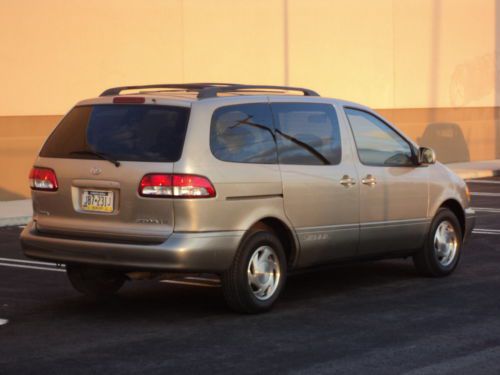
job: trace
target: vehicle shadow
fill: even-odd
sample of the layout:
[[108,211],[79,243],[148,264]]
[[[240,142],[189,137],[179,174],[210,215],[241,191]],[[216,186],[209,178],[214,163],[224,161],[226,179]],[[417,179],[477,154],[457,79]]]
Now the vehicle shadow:
[[393,288],[399,288],[418,282],[420,278],[411,262],[403,260],[388,260],[384,261],[376,261],[345,265],[333,266],[296,275],[289,278],[287,287],[283,296],[283,300],[286,304],[295,305],[300,305],[307,301],[335,298],[354,298],[358,295],[364,293],[368,290],[384,290],[388,287]]
[[10,191],[6,189],[0,188],[0,201],[4,201],[19,200],[27,199],[26,197],[22,195],[15,192]]
[[416,140],[419,145],[432,148],[436,153],[437,158],[441,163],[462,162],[470,161],[470,155],[468,146],[461,128],[458,124],[452,123],[433,123],[428,124],[422,136]]
[[[239,318],[242,316],[233,313],[226,307],[221,287],[198,287],[167,284],[153,281],[136,281],[127,284],[118,295],[106,301],[96,301],[73,292],[74,297],[67,296],[44,305],[43,309],[49,309],[59,316],[85,316],[86,320],[122,322],[154,321],[172,324],[194,319],[223,316]],[[402,260],[387,260],[389,261],[370,262],[329,267],[295,274],[289,277],[281,299],[271,314],[279,314],[283,312],[293,312],[294,308],[312,307],[317,302],[334,300],[338,298],[355,298],[368,290],[404,287],[416,282],[419,278],[410,262]]]

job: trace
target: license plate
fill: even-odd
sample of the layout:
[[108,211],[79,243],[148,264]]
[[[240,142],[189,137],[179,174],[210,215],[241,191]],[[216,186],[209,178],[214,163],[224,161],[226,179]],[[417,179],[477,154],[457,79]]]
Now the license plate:
[[85,190],[83,190],[82,198],[81,203],[81,208],[86,211],[99,212],[108,212],[108,213],[113,211],[113,207],[114,195],[112,191]]

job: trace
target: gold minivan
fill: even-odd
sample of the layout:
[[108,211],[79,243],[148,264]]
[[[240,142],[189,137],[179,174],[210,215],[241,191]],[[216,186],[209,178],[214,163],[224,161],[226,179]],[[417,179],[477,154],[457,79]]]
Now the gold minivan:
[[412,256],[417,270],[422,274],[436,277],[449,275],[457,266],[464,241],[471,232],[475,221],[465,182],[436,160],[432,149],[418,146],[382,117],[368,108],[351,102],[321,97],[312,90],[292,87],[196,83],[121,87],[108,89],[100,97],[80,102],[65,116],[44,144],[30,174],[34,212],[33,219],[20,235],[25,254],[30,257],[65,264],[69,280],[78,291],[96,297],[107,297],[118,291],[126,280],[176,274],[210,273],[219,277],[229,307],[240,312],[253,313],[269,310],[278,299],[289,271],[348,260]]

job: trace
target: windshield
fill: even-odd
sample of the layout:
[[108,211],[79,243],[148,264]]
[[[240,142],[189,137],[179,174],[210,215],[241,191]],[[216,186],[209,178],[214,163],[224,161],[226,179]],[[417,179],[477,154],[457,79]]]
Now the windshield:
[[173,162],[180,159],[189,115],[189,108],[179,107],[151,105],[95,105],[93,106],[77,106],[67,114],[48,139],[40,152],[40,156],[45,157],[83,159],[98,159],[100,154],[108,157],[112,160],[132,161]]

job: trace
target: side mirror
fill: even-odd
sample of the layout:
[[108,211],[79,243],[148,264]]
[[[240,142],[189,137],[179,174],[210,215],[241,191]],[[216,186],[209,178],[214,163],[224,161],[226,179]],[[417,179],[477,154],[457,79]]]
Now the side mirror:
[[432,164],[436,163],[436,155],[433,149],[425,147],[420,147],[419,150],[419,163],[422,164]]

